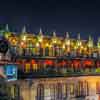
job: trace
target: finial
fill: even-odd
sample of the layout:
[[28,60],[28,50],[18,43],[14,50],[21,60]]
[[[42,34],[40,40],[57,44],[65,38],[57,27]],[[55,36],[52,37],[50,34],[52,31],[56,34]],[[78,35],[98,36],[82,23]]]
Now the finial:
[[80,33],[78,33],[78,40],[80,40]]
[[100,37],[98,37],[98,42],[100,42]]
[[39,35],[42,35],[42,29],[40,27]]
[[100,49],[100,37],[98,37],[97,47]]
[[88,45],[89,47],[93,47],[94,42],[93,44],[93,37],[92,39],[91,35],[89,35]]
[[89,35],[89,41],[93,40],[92,39],[91,35]]
[[66,32],[66,38],[69,38],[69,34],[70,33]]
[[7,32],[8,30],[9,32],[9,28],[7,23],[5,28]]
[[56,32],[53,32],[53,37],[56,37]]
[[26,33],[26,26],[24,25],[22,29],[22,33]]

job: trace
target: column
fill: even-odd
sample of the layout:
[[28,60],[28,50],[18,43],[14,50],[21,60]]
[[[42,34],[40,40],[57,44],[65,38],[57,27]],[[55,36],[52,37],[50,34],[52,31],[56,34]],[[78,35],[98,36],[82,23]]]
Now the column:
[[44,85],[43,84],[39,84],[37,87],[37,100],[44,100]]
[[48,84],[43,84],[45,85],[44,88],[44,100],[51,100],[51,88],[50,84],[46,83]]
[[56,94],[57,98],[56,96],[57,100],[62,100],[62,84],[61,83],[57,83],[56,89],[57,91],[56,90],[57,96]]
[[38,100],[36,99],[37,93],[37,86],[33,85],[32,84],[31,91],[31,99],[29,100]]
[[55,95],[56,97],[55,90],[55,84],[51,84],[50,89],[51,100],[55,100]]
[[25,84],[21,84],[20,93],[21,93],[20,98],[20,99],[25,100],[30,100],[29,97],[29,89],[26,83]]
[[88,82],[89,86],[89,96],[93,96],[96,95],[96,81],[89,80]]
[[63,83],[65,84],[62,84],[62,97],[65,99],[67,99],[67,83]]

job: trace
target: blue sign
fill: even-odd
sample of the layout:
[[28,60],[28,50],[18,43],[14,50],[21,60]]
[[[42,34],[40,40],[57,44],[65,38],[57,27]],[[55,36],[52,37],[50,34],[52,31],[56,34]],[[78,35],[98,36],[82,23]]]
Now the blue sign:
[[11,64],[9,64],[5,66],[5,73],[8,81],[15,80],[17,80],[17,65]]

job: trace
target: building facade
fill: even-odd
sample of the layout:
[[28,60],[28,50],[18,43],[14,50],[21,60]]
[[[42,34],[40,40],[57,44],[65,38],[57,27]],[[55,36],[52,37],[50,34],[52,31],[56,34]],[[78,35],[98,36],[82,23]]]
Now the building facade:
[[[65,36],[66,37],[60,37],[56,36],[56,34],[54,31],[52,36],[43,35],[43,33],[41,29],[38,35],[31,33],[26,32],[25,26],[23,29],[21,33],[17,34],[8,31],[8,27],[6,27],[6,31],[2,32],[3,37],[7,40],[8,44],[8,49],[6,53],[4,52],[5,57],[9,57],[8,58],[10,62],[18,64],[18,80],[14,82],[9,82],[9,87],[11,87],[12,95],[16,100],[20,99],[25,100],[79,100],[84,100],[90,96],[94,96],[99,98],[100,90],[100,39],[99,37],[97,43],[94,43],[93,39],[90,35],[88,40],[82,40],[80,36],[80,33],[78,33],[77,39],[73,39],[69,37],[69,33],[67,32]],[[0,46],[4,48],[3,51],[6,50],[6,45],[1,43]],[[96,100],[94,99],[88,99],[91,100]],[[95,99],[98,100],[100,99]]]
[[[20,93],[20,97],[23,97],[24,100],[87,100],[86,97],[90,97],[95,96],[95,98],[96,98],[97,95],[99,98],[100,92],[100,77],[98,76],[90,76],[84,77],[86,76],[82,76],[80,77],[76,77],[60,78],[56,78],[48,79],[50,78],[36,79],[30,81],[28,80],[22,81],[24,80],[20,81],[22,80],[19,81]],[[99,100],[99,99],[92,99],[94,98],[90,99],[89,100]]]

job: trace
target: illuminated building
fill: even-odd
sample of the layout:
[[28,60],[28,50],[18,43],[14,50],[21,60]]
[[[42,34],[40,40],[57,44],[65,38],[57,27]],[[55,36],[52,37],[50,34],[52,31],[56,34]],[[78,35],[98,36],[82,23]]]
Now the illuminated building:
[[[18,78],[19,80],[15,83],[13,84],[17,84],[19,88],[20,95],[23,96],[24,100],[71,100],[71,98],[79,98],[83,99],[87,96],[93,96],[100,93],[100,75],[100,38],[98,38],[98,40],[96,44],[94,42],[92,37],[90,35],[88,40],[82,40],[80,36],[80,33],[78,33],[77,39],[74,39],[70,38],[70,36],[68,32],[66,33],[65,37],[60,37],[56,36],[56,34],[54,31],[52,36],[48,36],[44,35],[41,29],[38,35],[36,35],[32,33],[27,33],[25,28],[25,26],[20,34],[15,34],[12,32],[7,31],[3,32],[4,37],[5,37],[9,44],[9,50],[8,54],[10,54],[10,59],[13,63],[17,63],[18,65]],[[21,80],[21,79],[25,79],[26,80]],[[7,29],[5,30],[8,30],[8,26]]]

